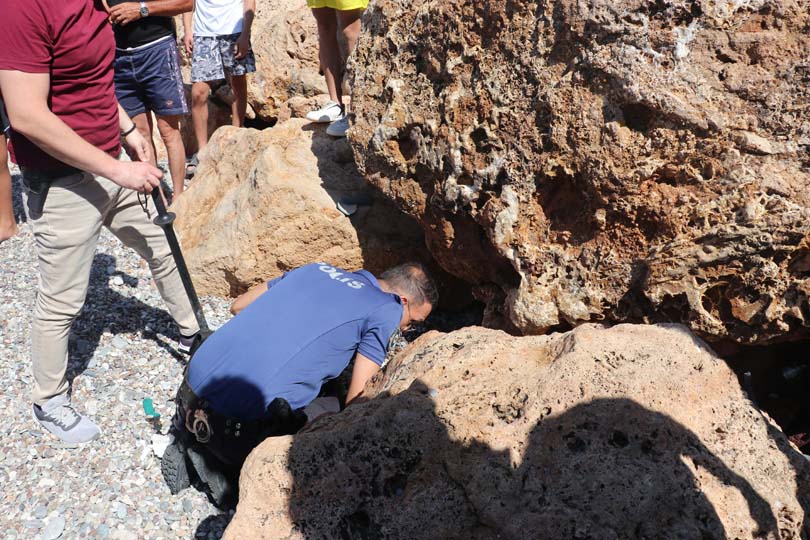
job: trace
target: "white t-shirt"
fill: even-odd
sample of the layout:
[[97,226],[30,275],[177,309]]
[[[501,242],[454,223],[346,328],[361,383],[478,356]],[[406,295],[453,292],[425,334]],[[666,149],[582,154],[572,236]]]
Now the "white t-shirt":
[[194,36],[215,36],[235,34],[242,32],[243,14],[243,0],[195,0],[195,8],[193,20],[193,30]]

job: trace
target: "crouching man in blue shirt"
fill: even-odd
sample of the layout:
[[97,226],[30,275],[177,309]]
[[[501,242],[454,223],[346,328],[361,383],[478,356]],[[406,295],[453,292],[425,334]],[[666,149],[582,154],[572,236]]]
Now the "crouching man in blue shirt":
[[268,436],[293,434],[308,421],[302,409],[318,397],[322,384],[338,376],[354,358],[354,366],[346,400],[347,405],[358,399],[370,378],[382,368],[392,333],[427,317],[439,298],[435,284],[421,265],[410,263],[390,268],[377,279],[369,271],[348,272],[323,262],[304,266],[250,290],[235,300],[231,310],[236,316],[206,340],[192,358],[177,397],[177,413],[174,420],[176,442],[167,449],[162,461],[163,474],[172,492],[176,493],[192,483],[206,491],[213,502],[223,508],[236,503],[239,470],[250,451]]

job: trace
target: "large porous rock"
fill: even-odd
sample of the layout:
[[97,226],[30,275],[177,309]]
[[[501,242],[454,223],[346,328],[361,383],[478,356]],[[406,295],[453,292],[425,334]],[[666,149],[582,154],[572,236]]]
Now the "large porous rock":
[[291,120],[271,129],[259,130],[220,127],[200,155],[200,166],[189,188],[172,206],[178,217],[176,227],[193,280],[200,292],[221,295],[235,295],[251,285],[307,263],[321,261],[348,269],[367,268],[374,273],[405,260],[427,258],[421,229],[411,219],[382,199],[376,199],[371,206],[361,206],[350,219],[337,210],[336,203],[341,197],[365,194],[374,197],[355,167],[348,144],[325,134],[322,126],[314,126],[302,120]]
[[248,100],[258,116],[263,120],[269,121],[277,117],[286,102],[295,97],[308,99],[315,106],[315,97],[326,93],[326,82],[319,72],[320,66],[318,59],[318,29],[311,11],[304,2],[290,2],[275,0],[268,2],[257,2],[257,13],[252,34],[253,51],[256,56],[256,73],[248,77]]
[[379,0],[370,6],[353,63],[353,106],[357,117],[349,135],[361,171],[393,201],[422,222],[431,251],[446,270],[478,286],[478,295],[490,304],[489,320],[529,333],[596,320],[683,322],[706,338],[753,343],[807,336],[810,329],[810,84],[810,3],[806,0],[616,2],[604,0],[502,1],[482,0]]
[[809,532],[806,514],[810,506],[810,464],[744,395],[733,372],[698,339],[680,325],[644,326],[622,325],[609,329],[586,324],[569,333],[517,338],[500,331],[472,327],[449,334],[428,333],[392,361],[385,374],[365,389],[371,400],[324,419],[294,437],[269,438],[250,455],[242,471],[239,507],[224,537],[228,540],[369,538],[404,539],[619,539],[623,538],[694,539],[800,539],[800,531]]

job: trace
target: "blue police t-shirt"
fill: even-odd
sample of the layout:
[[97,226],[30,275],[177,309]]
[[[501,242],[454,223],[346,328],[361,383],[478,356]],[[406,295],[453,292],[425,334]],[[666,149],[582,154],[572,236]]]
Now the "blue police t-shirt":
[[317,397],[324,382],[340,375],[357,351],[382,366],[390,338],[399,325],[403,308],[397,295],[382,291],[375,277],[365,270],[352,273],[321,262],[298,268],[268,283],[268,289],[241,312],[209,337],[195,354],[188,368],[188,383],[197,396],[207,401],[214,410],[222,415],[251,420],[264,416],[267,406],[277,397],[285,398],[293,409],[304,407]]

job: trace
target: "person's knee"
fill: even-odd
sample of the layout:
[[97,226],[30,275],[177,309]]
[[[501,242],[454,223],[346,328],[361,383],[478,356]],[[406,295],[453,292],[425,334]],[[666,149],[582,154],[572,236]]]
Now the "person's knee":
[[[355,45],[360,31],[359,25],[349,25],[341,29],[342,36],[346,42],[350,49]],[[350,53],[353,51],[349,50],[348,52]]]
[[60,329],[71,324],[80,314],[85,302],[86,287],[74,286],[70,290],[55,292],[40,288],[34,306],[34,317],[38,324]]
[[192,106],[198,106],[206,104],[209,96],[209,89],[208,85],[195,83],[192,87],[191,95],[192,99]]
[[132,120],[140,134],[148,141],[151,139],[151,127],[147,113],[140,113],[135,115],[131,115]]
[[157,123],[159,132],[163,141],[167,144],[175,143],[182,140],[180,128],[180,122],[179,117],[158,117]]

